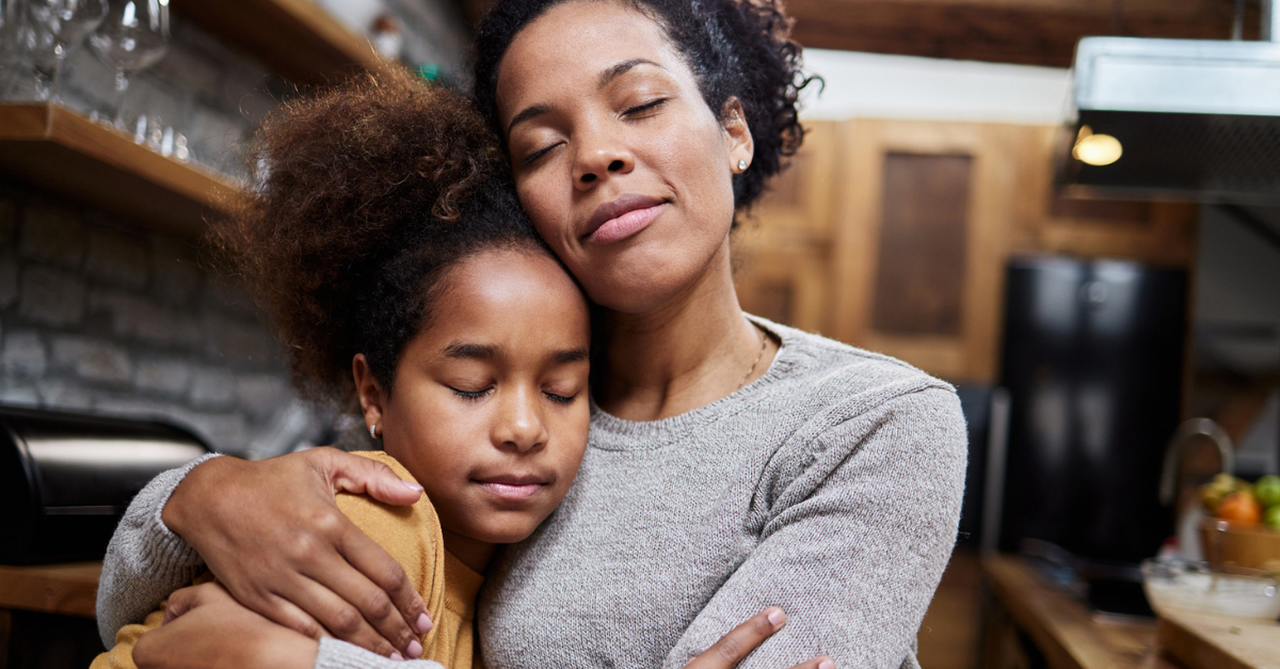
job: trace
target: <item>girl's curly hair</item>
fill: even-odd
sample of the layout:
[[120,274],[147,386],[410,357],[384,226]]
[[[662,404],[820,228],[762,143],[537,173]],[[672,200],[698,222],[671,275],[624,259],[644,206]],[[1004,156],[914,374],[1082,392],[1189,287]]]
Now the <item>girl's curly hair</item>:
[[361,77],[339,88],[283,104],[268,116],[257,136],[251,158],[254,169],[252,189],[230,202],[231,215],[213,225],[211,236],[215,250],[242,276],[287,351],[296,386],[305,397],[326,402],[343,411],[356,407],[351,367],[354,354],[365,353],[374,376],[387,392],[392,392],[396,365],[403,347],[429,322],[438,284],[447,269],[474,253],[493,248],[522,248],[549,253],[520,209],[499,142],[468,99],[394,71]]
[[[731,96],[739,98],[755,143],[751,169],[733,177],[736,210],[746,210],[762,196],[768,180],[786,166],[786,159],[796,153],[805,132],[799,122],[797,104],[800,91],[815,79],[801,72],[801,47],[789,38],[790,23],[779,0],[619,0],[658,22],[696,76],[704,102],[719,116]],[[518,32],[549,9],[568,0],[498,0],[480,24],[474,46],[474,71],[476,104],[500,136],[503,132],[497,117],[496,88],[499,64]]]

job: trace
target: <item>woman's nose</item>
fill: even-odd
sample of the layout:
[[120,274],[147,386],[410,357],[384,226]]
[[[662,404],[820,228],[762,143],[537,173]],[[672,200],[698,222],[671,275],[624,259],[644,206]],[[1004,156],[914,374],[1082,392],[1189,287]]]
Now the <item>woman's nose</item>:
[[542,408],[538,401],[538,393],[524,392],[512,392],[503,404],[495,429],[494,443],[506,448],[514,448],[522,452],[533,450],[545,445],[549,437],[542,414]]
[[590,190],[601,180],[613,175],[630,172],[634,166],[634,156],[615,139],[598,133],[594,135],[579,138],[579,149],[575,158],[574,175],[575,187],[584,190]]

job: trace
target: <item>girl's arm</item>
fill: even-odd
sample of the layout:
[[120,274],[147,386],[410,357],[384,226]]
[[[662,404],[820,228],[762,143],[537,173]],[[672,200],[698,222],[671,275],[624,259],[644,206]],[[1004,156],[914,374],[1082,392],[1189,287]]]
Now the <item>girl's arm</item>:
[[366,493],[385,503],[403,505],[416,501],[422,492],[406,486],[386,465],[331,449],[315,449],[255,463],[228,457],[211,458],[161,475],[136,497],[108,548],[98,595],[99,631],[109,646],[120,626],[140,620],[173,590],[189,582],[203,560],[223,584],[251,610],[315,639],[322,628],[381,653],[405,652],[425,614],[422,601],[397,563],[340,512],[332,499],[337,490]]
[[891,399],[873,411],[839,422],[802,447],[779,451],[776,470],[765,476],[756,492],[765,521],[759,544],[693,621],[664,662],[667,668],[681,667],[696,652],[724,634],[725,622],[741,618],[766,603],[783,607],[790,622],[740,666],[777,668],[791,659],[825,652],[841,666],[878,669],[912,666],[917,632],[955,543],[968,449],[966,429],[956,396],[949,389],[931,388]]

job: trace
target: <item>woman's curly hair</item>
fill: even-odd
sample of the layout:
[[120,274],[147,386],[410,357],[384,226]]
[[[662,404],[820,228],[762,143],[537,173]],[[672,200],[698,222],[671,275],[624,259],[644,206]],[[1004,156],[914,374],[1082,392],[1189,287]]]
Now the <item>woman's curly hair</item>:
[[[750,169],[733,177],[736,210],[746,210],[761,197],[769,178],[780,172],[802,143],[804,131],[799,122],[797,104],[800,91],[815,79],[801,72],[801,47],[789,38],[790,23],[779,0],[619,0],[657,21],[694,73],[705,103],[719,116],[731,96],[740,101],[754,141],[754,153]],[[523,28],[554,6],[571,0],[498,0],[480,24],[474,46],[475,97],[479,108],[500,136],[503,132],[498,120],[496,90],[499,65],[511,43]]]
[[420,82],[405,74],[388,72],[363,76],[339,88],[283,104],[266,118],[253,147],[254,186],[230,203],[231,215],[211,228],[213,246],[243,278],[286,350],[298,389],[307,398],[326,402],[341,410],[355,408],[352,356],[364,352],[374,377],[389,394],[393,389],[396,364],[405,345],[429,323],[438,282],[448,268],[478,251],[504,247],[546,250],[519,206],[506,162],[497,140],[470,101],[447,90]]

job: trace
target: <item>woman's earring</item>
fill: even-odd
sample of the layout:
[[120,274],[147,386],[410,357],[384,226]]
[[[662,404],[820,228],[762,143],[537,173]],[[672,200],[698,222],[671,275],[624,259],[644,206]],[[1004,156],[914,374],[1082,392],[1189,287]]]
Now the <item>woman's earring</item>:
[[739,171],[745,171],[748,166],[748,162],[744,159],[740,159],[737,164]]
[[378,436],[376,432],[377,425],[375,424],[369,426],[369,432],[371,437],[376,440]]

